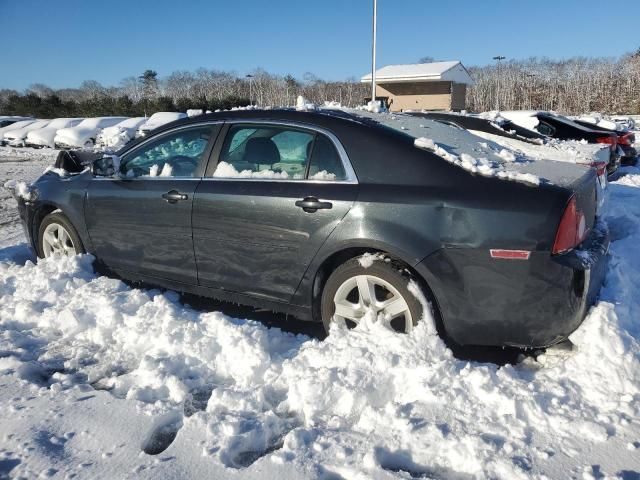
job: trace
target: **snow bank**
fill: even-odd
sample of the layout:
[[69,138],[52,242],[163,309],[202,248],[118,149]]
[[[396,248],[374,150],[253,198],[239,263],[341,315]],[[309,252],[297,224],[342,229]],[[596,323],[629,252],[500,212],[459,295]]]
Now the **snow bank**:
[[[297,467],[310,478],[339,475],[345,478],[384,478],[418,476],[445,478],[559,478],[586,473],[617,474],[640,469],[640,458],[637,454],[640,431],[640,332],[635,313],[639,310],[640,257],[635,254],[640,237],[640,170],[611,185],[612,200],[606,214],[612,233],[611,262],[601,300],[591,311],[582,326],[571,337],[576,349],[562,356],[548,354],[506,367],[457,360],[436,334],[432,321],[423,321],[408,335],[395,334],[373,321],[349,331],[336,325],[325,342],[294,335],[251,321],[230,318],[219,312],[201,313],[179,303],[177,294],[131,288],[117,280],[95,275],[89,256],[22,263],[0,261],[0,373],[33,386],[32,397],[65,398],[64,392],[90,385],[137,404],[141,413],[153,416],[144,444],[149,450],[164,437],[174,438],[181,452],[195,449],[215,466],[234,468],[252,478],[266,469]],[[76,456],[85,449],[66,450],[66,460],[55,465],[63,473],[77,468]],[[7,447],[22,452],[16,474],[28,467],[31,453],[18,448],[19,437],[7,441]],[[190,470],[188,457],[176,458],[188,476],[202,475]],[[143,463],[148,456],[135,451],[118,454]],[[94,413],[107,421],[113,409],[106,405]],[[16,399],[8,407],[16,409],[27,400]],[[55,423],[44,408],[39,418]],[[111,463],[110,475],[123,476]]]

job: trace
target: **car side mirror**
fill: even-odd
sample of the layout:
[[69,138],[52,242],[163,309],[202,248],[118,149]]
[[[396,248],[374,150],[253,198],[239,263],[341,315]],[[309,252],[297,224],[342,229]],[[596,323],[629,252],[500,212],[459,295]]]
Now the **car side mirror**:
[[107,156],[95,160],[92,164],[92,172],[94,176],[107,177],[111,177],[115,175],[115,165],[113,157]]

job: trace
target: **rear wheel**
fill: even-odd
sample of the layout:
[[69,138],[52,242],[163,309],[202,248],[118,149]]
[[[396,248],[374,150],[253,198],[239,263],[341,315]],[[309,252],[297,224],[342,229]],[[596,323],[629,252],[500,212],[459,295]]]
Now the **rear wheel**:
[[41,258],[47,258],[53,256],[72,256],[86,252],[75,229],[66,216],[60,212],[53,212],[45,217],[39,227],[38,244],[38,256]]
[[376,260],[369,266],[365,267],[360,264],[359,258],[354,258],[337,268],[329,277],[324,287],[321,302],[321,317],[327,333],[332,322],[341,323],[352,329],[367,315],[385,323],[396,332],[409,333],[421,318],[423,313],[422,303],[409,291],[410,276],[387,259]]

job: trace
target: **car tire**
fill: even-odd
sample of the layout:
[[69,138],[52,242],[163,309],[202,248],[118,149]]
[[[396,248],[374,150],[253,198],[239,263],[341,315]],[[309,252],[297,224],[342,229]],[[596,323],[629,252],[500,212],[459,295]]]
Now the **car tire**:
[[[377,319],[387,322],[392,329],[401,333],[409,333],[423,315],[423,307],[420,301],[408,288],[412,278],[408,271],[387,257],[378,256],[371,262],[361,262],[363,257],[356,257],[339,266],[327,279],[322,292],[320,310],[322,321],[327,334],[333,321],[344,324],[349,328],[355,327],[358,321],[357,316],[374,313]],[[353,314],[353,318],[349,318],[346,314]],[[373,296],[373,302],[368,300]],[[365,291],[364,297],[360,292]]]
[[39,258],[46,258],[54,255],[71,256],[86,253],[81,240],[76,230],[66,216],[60,212],[54,212],[45,216],[38,229],[38,234],[37,253]]

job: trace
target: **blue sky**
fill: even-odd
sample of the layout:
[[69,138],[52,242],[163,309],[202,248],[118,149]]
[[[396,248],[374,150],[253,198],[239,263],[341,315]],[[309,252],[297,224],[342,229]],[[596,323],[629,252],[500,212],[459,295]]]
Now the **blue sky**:
[[[370,67],[371,0],[298,0],[179,0],[0,0],[0,44],[3,50],[0,71],[0,88],[23,89],[36,82],[56,87],[77,86],[84,80],[96,80],[106,85],[115,85],[124,77],[137,75],[149,67],[164,76],[176,70],[194,70],[201,67],[235,71],[243,75],[257,67],[279,74],[290,73],[299,78],[309,71],[324,79],[336,80],[365,74]],[[461,59],[466,66],[486,64],[498,53],[512,59],[543,55],[555,59],[576,56],[617,56],[639,48],[640,2],[633,0],[609,5],[602,0],[538,0],[534,2],[507,0],[460,0],[444,2],[431,0],[378,0],[378,65],[415,62],[424,55],[444,60]]]

